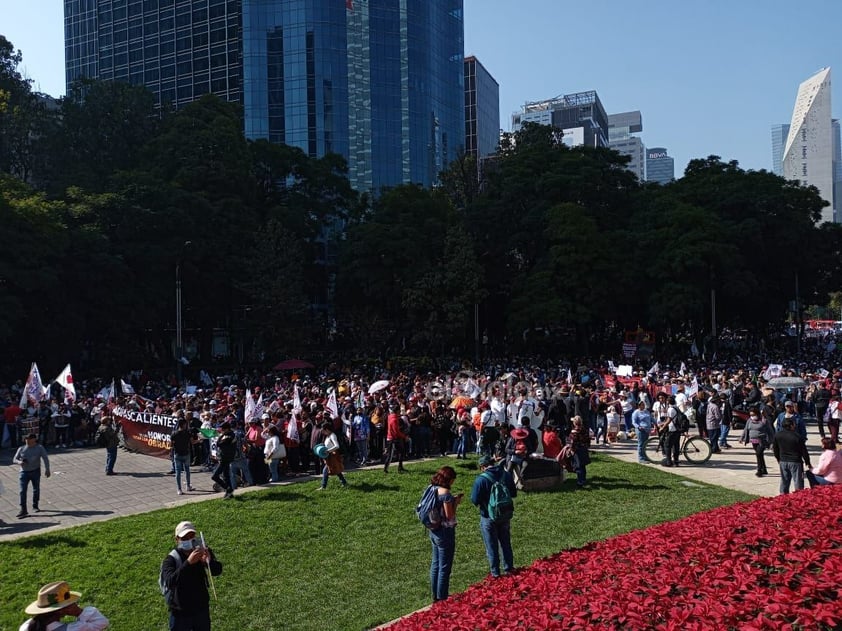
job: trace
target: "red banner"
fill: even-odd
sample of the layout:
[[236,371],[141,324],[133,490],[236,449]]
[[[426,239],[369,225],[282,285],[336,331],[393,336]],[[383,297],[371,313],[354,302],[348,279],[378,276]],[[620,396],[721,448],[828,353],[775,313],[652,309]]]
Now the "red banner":
[[117,405],[112,411],[112,415],[119,424],[123,434],[125,447],[131,451],[162,458],[169,459],[171,447],[171,434],[176,426],[176,417],[132,410]]

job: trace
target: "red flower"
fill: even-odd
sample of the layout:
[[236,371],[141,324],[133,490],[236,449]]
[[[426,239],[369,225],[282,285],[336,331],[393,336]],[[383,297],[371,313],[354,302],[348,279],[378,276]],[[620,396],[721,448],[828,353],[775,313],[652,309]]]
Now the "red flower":
[[842,521],[837,508],[842,501],[842,484],[717,509],[559,553],[540,560],[518,575],[517,581],[503,579],[482,582],[428,610],[411,615],[389,628],[396,631],[409,630],[545,629],[562,630],[651,628],[663,631],[698,631],[714,628],[770,631],[790,626],[806,629],[833,629],[842,626],[842,604],[838,602],[836,587],[842,579]]

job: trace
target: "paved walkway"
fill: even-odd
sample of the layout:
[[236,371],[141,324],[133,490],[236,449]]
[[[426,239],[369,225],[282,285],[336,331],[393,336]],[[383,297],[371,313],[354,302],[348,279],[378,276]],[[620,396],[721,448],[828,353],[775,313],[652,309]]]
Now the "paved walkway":
[[[4,488],[0,501],[0,518],[7,524],[0,527],[0,541],[153,510],[220,497],[221,493],[213,491],[209,473],[192,468],[192,484],[198,491],[177,496],[174,476],[168,475],[169,461],[159,458],[119,451],[114,476],[104,475],[105,450],[89,448],[48,449],[53,476],[41,479],[41,512],[22,519],[14,517],[19,511],[18,467],[10,462],[14,451],[7,448],[0,451],[0,480]],[[767,467],[770,473],[764,478],[755,478],[755,458],[753,450],[732,441],[733,448],[714,455],[706,465],[693,466],[683,460],[679,468],[666,468],[656,464],[639,465],[658,467],[668,473],[761,496],[773,496],[778,494],[779,477],[778,468],[771,451],[767,452]],[[606,448],[597,445],[593,450],[630,462],[637,462],[635,443],[629,441]],[[810,427],[809,445],[812,461],[817,463],[819,455],[819,438],[814,427]],[[316,480],[314,476],[288,479],[280,484]],[[264,488],[260,486],[237,490],[238,494]],[[31,488],[28,496],[31,511]]]
[[[756,465],[756,458],[753,448],[738,443],[741,431],[736,432],[736,438],[733,431],[728,440],[732,448],[713,454],[708,462],[702,465],[693,465],[680,455],[680,467],[667,468],[657,463],[642,465],[660,468],[665,472],[711,484],[760,496],[778,496],[780,480],[779,468],[771,449],[765,452],[766,466],[769,474],[761,478],[755,477]],[[594,451],[606,454],[628,462],[637,463],[636,442],[628,441],[605,448],[600,445],[594,447]],[[808,449],[813,465],[818,462],[821,449],[819,436],[815,427],[808,427]]]
[[[191,482],[196,492],[186,492],[186,482],[181,477],[185,495],[177,495],[175,476],[169,475],[170,465],[168,460],[119,450],[115,468],[116,475],[105,476],[105,450],[93,448],[47,449],[51,467],[51,478],[41,477],[41,513],[33,513],[31,506],[32,499],[31,486],[28,493],[29,516],[21,519],[15,517],[19,510],[18,466],[12,464],[13,450],[6,448],[0,452],[0,480],[4,488],[0,500],[0,518],[7,524],[0,527],[0,541],[127,515],[136,514],[187,503],[222,497],[222,493],[212,491],[211,474],[196,467],[191,468]],[[279,484],[315,479],[314,475],[298,478],[291,478]],[[237,493],[254,491],[265,487],[257,486],[237,490]]]

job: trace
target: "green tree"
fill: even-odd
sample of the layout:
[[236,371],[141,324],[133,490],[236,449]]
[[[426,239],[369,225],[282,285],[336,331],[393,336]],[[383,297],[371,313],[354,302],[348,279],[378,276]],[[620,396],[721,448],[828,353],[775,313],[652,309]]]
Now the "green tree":
[[0,172],[11,174],[26,182],[30,182],[38,169],[40,156],[36,147],[44,131],[46,120],[45,102],[32,92],[30,80],[24,78],[18,71],[18,67],[22,60],[22,53],[16,50],[9,40],[0,35]]
[[110,178],[118,172],[139,167],[143,148],[155,136],[160,119],[154,108],[154,97],[146,88],[117,82],[84,79],[73,85],[68,95],[61,100],[61,105],[44,140],[49,154],[50,167],[44,177],[44,185],[53,195],[59,195],[72,185],[93,192],[105,192],[113,189]]

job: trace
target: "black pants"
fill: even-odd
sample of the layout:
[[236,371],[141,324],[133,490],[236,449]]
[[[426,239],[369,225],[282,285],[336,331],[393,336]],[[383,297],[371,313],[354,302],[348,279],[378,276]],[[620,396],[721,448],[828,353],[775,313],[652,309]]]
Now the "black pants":
[[387,471],[397,451],[398,459],[398,466],[399,470],[403,469],[404,448],[405,442],[402,438],[389,441],[387,439],[386,448],[386,457],[384,465],[384,471]]
[[768,473],[766,466],[764,454],[765,449],[762,443],[753,443],[752,446],[755,452],[757,464],[757,473],[764,474],[764,475]]
[[211,477],[211,479],[215,482],[227,492],[233,492],[230,476],[230,465],[233,460],[220,459],[220,460]]
[[678,464],[681,433],[677,431],[672,432],[667,432],[667,436],[665,442],[665,449],[664,451],[666,460],[674,464]]
[[824,439],[825,435],[824,416],[827,410],[827,406],[823,406],[816,404],[816,416],[818,428],[821,437]]

